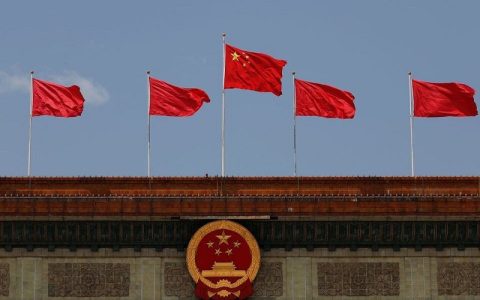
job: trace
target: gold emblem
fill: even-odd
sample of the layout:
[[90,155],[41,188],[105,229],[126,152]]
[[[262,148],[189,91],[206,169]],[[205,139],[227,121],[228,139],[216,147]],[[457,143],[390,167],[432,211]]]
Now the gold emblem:
[[[191,276],[197,285],[202,284],[208,291],[209,298],[215,296],[225,297],[231,294],[240,296],[241,289],[247,284],[251,284],[254,280],[258,272],[260,265],[260,251],[257,243],[254,237],[246,228],[239,224],[228,220],[221,220],[211,222],[198,229],[189,242],[186,255],[188,270]],[[246,263],[244,258],[248,258]]]

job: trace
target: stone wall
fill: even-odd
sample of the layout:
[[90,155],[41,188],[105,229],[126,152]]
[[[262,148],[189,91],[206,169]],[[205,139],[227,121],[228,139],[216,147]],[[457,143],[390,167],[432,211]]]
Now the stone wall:
[[[480,250],[467,248],[463,251],[448,248],[441,251],[426,249],[419,251],[404,249],[397,251],[382,249],[375,251],[368,249],[327,251],[329,249],[316,249],[312,252],[297,248],[290,251],[275,249],[262,253],[262,264],[254,285],[255,294],[253,299],[461,299],[478,299],[480,295]],[[23,249],[15,249],[11,252],[0,251],[0,299],[55,299],[59,300],[94,299],[167,299],[193,299],[194,285],[186,269],[184,253],[169,249],[158,252],[152,249],[146,249],[136,252],[132,249],[121,249],[117,252],[110,249],[101,249],[97,252],[81,249],[74,251],[59,249],[50,252],[46,249],[37,249],[30,251]]]

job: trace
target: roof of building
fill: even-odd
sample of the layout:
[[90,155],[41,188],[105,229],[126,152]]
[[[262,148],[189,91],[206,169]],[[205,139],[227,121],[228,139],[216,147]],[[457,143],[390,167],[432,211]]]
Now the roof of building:
[[0,177],[0,195],[33,195],[66,196],[75,195],[88,196],[103,195],[130,196],[134,195],[181,196],[232,196],[273,195],[277,196],[300,195],[320,196],[331,195],[441,195],[449,194],[456,195],[475,195],[480,194],[480,177],[216,177],[203,176],[205,177],[53,177]]
[[380,216],[384,217],[399,216],[462,216],[475,217],[480,216],[480,177],[223,177],[54,177],[2,177],[0,181],[0,216],[17,218],[34,216],[51,217],[182,217],[186,216],[197,217],[215,216],[230,217],[236,216],[249,217],[267,216],[291,217]]

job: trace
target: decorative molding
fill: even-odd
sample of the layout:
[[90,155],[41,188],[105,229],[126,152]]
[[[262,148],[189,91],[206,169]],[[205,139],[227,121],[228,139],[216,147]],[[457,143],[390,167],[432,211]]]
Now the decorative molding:
[[270,262],[262,261],[260,265],[260,269],[258,275],[254,282],[254,292],[253,297],[265,298],[276,297],[281,297],[283,294],[283,262]]
[[318,295],[323,296],[399,296],[400,292],[400,286],[399,263],[378,262],[365,262],[361,263],[354,262],[350,263],[317,263],[318,289]]
[[439,262],[437,266],[437,276],[438,296],[458,296],[462,295],[469,296],[480,295],[480,263],[466,262]]
[[181,298],[192,297],[195,288],[194,283],[190,276],[188,272],[186,262],[165,262],[164,267],[164,288],[166,296],[172,296]]
[[130,264],[118,263],[48,263],[48,297],[124,297],[129,296],[130,280]]
[[9,296],[10,278],[10,267],[8,263],[0,263],[0,296],[4,296],[8,297]]

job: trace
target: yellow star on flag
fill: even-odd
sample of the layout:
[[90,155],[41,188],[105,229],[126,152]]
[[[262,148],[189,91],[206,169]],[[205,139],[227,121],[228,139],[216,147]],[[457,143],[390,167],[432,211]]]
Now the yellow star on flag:
[[231,236],[230,235],[226,235],[224,230],[223,232],[222,230],[222,233],[223,234],[215,236],[219,239],[219,245],[224,244],[228,245],[228,240]]
[[236,52],[235,50],[232,54],[231,52],[232,58],[233,59],[231,60],[236,61],[234,60],[239,61],[239,59],[240,55],[236,53]]

